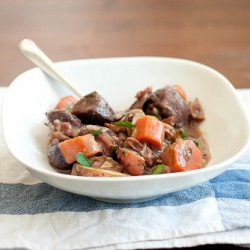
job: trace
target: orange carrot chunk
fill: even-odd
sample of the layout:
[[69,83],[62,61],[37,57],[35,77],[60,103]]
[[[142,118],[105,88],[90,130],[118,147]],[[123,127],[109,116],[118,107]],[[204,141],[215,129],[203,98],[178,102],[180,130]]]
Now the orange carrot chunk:
[[72,139],[66,140],[60,143],[59,146],[65,161],[69,164],[70,164],[76,161],[76,154],[80,152],[84,154],[87,158],[88,157],[101,153],[102,151],[98,144],[95,140],[93,135],[91,134],[87,134],[85,135],[76,137]]
[[78,100],[77,98],[71,95],[67,96],[65,96],[60,99],[55,108],[56,109],[71,109],[75,104]]
[[162,149],[162,144],[164,137],[164,125],[162,122],[155,118],[151,116],[144,116],[139,118],[138,118],[135,125],[135,129],[133,135],[137,140],[146,142],[153,145],[154,146],[158,149]]
[[162,154],[162,160],[163,164],[167,165],[171,170],[171,172],[180,172],[184,171],[193,170],[200,168],[203,166],[203,161],[201,152],[192,140],[184,140],[180,139],[171,145],[167,146],[164,150]]

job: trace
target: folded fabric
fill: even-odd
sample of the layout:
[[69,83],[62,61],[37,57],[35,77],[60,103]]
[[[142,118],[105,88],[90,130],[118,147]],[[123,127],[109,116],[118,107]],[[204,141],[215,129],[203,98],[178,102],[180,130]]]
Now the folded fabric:
[[[207,244],[224,243],[250,245],[250,149],[226,171],[212,180],[187,189],[171,193],[149,202],[130,204],[114,204],[97,201],[87,197],[66,192],[53,187],[39,180],[30,174],[23,165],[12,156],[4,142],[2,131],[0,133],[0,248],[51,249],[118,249],[187,247]],[[250,113],[250,90],[237,90],[246,108]],[[6,88],[0,88],[0,100],[2,101]]]

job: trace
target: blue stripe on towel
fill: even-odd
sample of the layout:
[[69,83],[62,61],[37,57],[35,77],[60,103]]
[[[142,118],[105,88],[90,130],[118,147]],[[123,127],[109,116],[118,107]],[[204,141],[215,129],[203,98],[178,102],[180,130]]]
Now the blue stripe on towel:
[[47,184],[41,183],[33,185],[15,184],[6,184],[0,183],[0,214],[33,214],[57,212],[69,211],[76,212],[87,212],[106,209],[117,209],[156,206],[177,206],[182,205],[211,196],[212,191],[209,182],[197,185],[197,186],[173,193],[167,194],[155,200],[143,203],[127,204],[113,204],[97,201],[87,197],[62,191]]
[[243,227],[250,226],[250,172],[249,170],[227,170],[227,171],[218,176],[210,181],[213,187],[217,201],[217,204],[223,224],[227,230],[231,230]]
[[248,170],[228,170],[211,180],[210,183],[212,184],[215,194],[216,198],[228,198],[241,199],[250,200],[250,171]]

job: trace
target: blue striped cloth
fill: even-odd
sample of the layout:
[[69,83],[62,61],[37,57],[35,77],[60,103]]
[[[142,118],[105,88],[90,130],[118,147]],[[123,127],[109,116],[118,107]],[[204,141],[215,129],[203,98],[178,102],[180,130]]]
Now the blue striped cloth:
[[[225,243],[238,244],[250,247],[250,149],[226,171],[212,180],[187,189],[165,195],[155,200],[137,204],[113,204],[97,201],[87,197],[69,193],[58,189],[44,183],[29,174],[24,165],[20,163],[11,155],[4,142],[2,132],[0,136],[0,248],[51,249],[118,249],[187,247],[206,244]],[[237,91],[246,102],[250,99],[250,90]],[[0,88],[0,101],[6,90],[5,88]]]

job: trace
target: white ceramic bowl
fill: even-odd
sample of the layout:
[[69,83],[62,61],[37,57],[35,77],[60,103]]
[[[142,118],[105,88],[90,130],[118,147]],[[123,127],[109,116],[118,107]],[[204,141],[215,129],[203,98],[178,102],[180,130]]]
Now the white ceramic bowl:
[[13,81],[8,90],[3,103],[2,116],[4,138],[12,154],[21,162],[26,165],[30,173],[47,183],[61,189],[105,201],[126,203],[147,201],[171,192],[189,187],[208,180],[218,175],[227,169],[229,165],[242,155],[249,143],[249,122],[233,87],[227,79],[215,70],[201,64],[186,60],[170,58],[146,57],[138,57],[136,58],[119,58],[80,60],[57,63],[59,68],[87,93],[97,90],[110,104],[116,110],[122,110],[129,107],[135,99],[135,93],[149,86],[153,86],[153,90],[169,85],[180,84],[186,92],[188,100],[192,100],[197,96],[200,100],[207,118],[200,126],[210,147],[212,154],[212,158],[207,168],[187,172],[148,176],[109,178],[83,177],[65,175],[55,172],[49,163],[46,154],[46,142],[48,129],[44,124],[46,120],[45,113],[54,107],[59,98],[70,93],[67,89],[49,77],[36,67],[20,75]]

